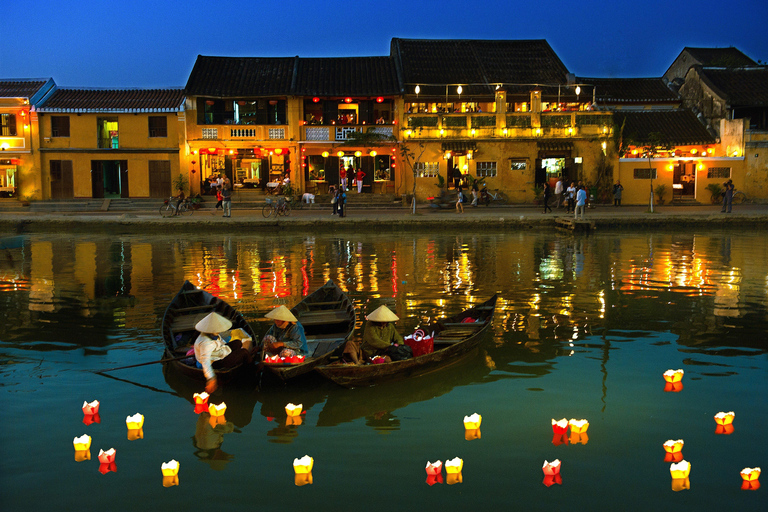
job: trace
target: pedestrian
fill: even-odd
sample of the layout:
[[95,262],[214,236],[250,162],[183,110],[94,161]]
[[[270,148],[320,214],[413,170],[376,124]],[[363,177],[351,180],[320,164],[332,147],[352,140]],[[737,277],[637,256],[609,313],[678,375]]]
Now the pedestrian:
[[587,197],[586,189],[582,186],[579,186],[576,195],[576,202],[574,218],[578,220],[580,216],[583,220],[584,216],[585,208]]
[[346,192],[344,187],[340,187],[340,188],[337,194],[337,205],[339,217],[342,218],[345,216],[345,206],[347,195],[346,197]]
[[614,202],[614,206],[616,207],[620,207],[621,203],[623,187],[620,183],[621,182],[617,181],[613,188]]
[[546,180],[544,183],[543,195],[543,199],[544,209],[543,213],[547,214],[547,210],[552,211],[551,206],[550,208],[549,203],[551,196],[551,188]]
[[725,190],[723,194],[723,200],[721,212],[724,213],[731,213],[732,209],[732,201],[733,197],[734,187],[732,180],[728,180],[724,185]]
[[231,195],[232,191],[231,186],[231,182],[227,179],[224,184],[221,191],[222,199],[222,204],[224,215],[224,217],[231,217]]
[[332,216],[337,214],[337,189],[332,184],[329,189],[329,193],[331,197],[332,212]]
[[575,209],[575,200],[577,191],[574,182],[571,182],[566,192],[567,198],[567,213],[574,213]]
[[452,170],[452,179],[453,177],[454,185],[455,189],[458,189],[461,183],[462,179],[462,174],[458,166],[459,165],[454,165],[453,169]]
[[479,196],[479,189],[477,183],[477,181],[474,181],[472,187],[471,191],[473,199],[471,203],[472,207],[476,207],[478,206]]
[[556,199],[556,206],[559,210],[563,205],[563,194],[564,190],[563,179],[561,175],[556,183],[554,192]]
[[341,186],[346,188],[347,186],[347,178],[348,174],[353,174],[351,165],[347,170],[342,164],[340,171],[340,184]]
[[463,193],[461,185],[459,184],[457,188],[458,198],[456,204],[456,212],[459,213],[464,213],[463,204]]
[[363,179],[366,175],[359,167],[356,172],[355,178],[357,183],[357,187],[358,193],[362,192],[363,183]]
[[218,210],[219,207],[224,207],[222,206],[223,198],[222,191],[223,185],[221,186],[217,186],[216,191],[217,202],[215,206],[215,210]]

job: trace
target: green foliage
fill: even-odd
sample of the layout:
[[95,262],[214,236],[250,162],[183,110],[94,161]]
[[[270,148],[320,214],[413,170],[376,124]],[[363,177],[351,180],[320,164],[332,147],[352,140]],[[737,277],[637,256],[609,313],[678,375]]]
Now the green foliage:
[[435,114],[435,116],[414,116],[408,117],[408,126],[411,128],[434,127],[438,127],[438,118]]
[[287,197],[291,197],[293,196],[295,192],[293,186],[289,183],[282,186],[282,195],[286,196]]
[[710,191],[710,192],[712,196],[717,197],[721,196],[724,190],[722,186],[720,184],[716,183],[709,183],[706,188]]
[[443,126],[450,128],[465,128],[467,124],[465,116],[445,116],[443,119]]
[[530,114],[521,114],[519,115],[506,115],[506,126],[509,128],[531,128],[531,118]]
[[174,188],[173,187],[174,192],[180,190],[187,192],[188,182],[186,177],[180,173],[176,178],[174,178],[172,183]]
[[655,188],[654,190],[655,194],[659,200],[659,201],[663,203],[665,194],[668,187],[664,184],[658,184]]
[[496,117],[489,115],[482,116],[471,116],[471,128],[482,128],[495,127],[496,121]]
[[443,188],[444,188],[446,180],[445,179],[442,175],[438,173],[437,175],[438,181],[437,186],[442,189]]

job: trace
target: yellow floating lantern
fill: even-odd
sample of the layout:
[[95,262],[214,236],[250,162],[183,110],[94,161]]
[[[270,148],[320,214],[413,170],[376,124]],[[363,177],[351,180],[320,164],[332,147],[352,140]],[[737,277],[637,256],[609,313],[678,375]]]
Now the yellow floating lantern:
[[452,485],[460,483],[463,483],[463,477],[461,472],[457,473],[451,473],[447,475],[446,480],[446,484],[448,485]]
[[684,490],[690,490],[690,478],[673,478],[671,487],[673,491],[678,492]]
[[721,412],[717,413],[714,417],[715,420],[718,425],[728,425],[732,424],[736,414],[732,411],[728,412],[729,413]]
[[477,413],[473,413],[473,414],[469,416],[465,416],[463,421],[465,429],[470,430],[474,430],[479,429],[482,421],[482,416]]
[[130,429],[129,427],[127,434],[127,439],[131,441],[141,439],[143,439],[144,435],[143,430],[142,428],[138,429]]
[[579,420],[571,419],[568,423],[571,430],[571,434],[580,434],[584,433],[588,430],[589,424],[588,420],[584,419]]
[[76,451],[80,451],[89,450],[91,445],[91,441],[92,441],[91,437],[86,434],[80,436],[73,439],[74,448]]
[[740,474],[743,480],[748,481],[753,481],[758,480],[761,473],[761,467],[750,468],[748,467],[741,470]]
[[194,393],[193,397],[194,399],[194,403],[197,405],[203,405],[208,404],[209,394],[205,391],[201,393]]
[[224,416],[227,407],[224,401],[223,403],[217,404],[209,404],[208,410],[212,417]]
[[101,464],[106,464],[113,463],[115,460],[116,452],[115,448],[112,448],[106,451],[101,448],[99,452],[98,459]]
[[480,439],[481,437],[481,431],[478,427],[478,429],[465,429],[465,440],[469,441],[471,440]]
[[663,373],[664,381],[671,383],[679,382],[683,379],[684,371],[683,369],[674,370],[670,369]]
[[90,402],[84,401],[83,405],[82,410],[85,415],[93,415],[98,414],[99,410],[100,402],[97,400]]
[[163,487],[167,487],[178,486],[179,484],[179,478],[176,474],[176,476],[163,476]]
[[445,465],[444,463],[445,469],[447,474],[453,474],[460,473],[463,468],[463,460],[457,457],[450,460],[446,460]]
[[289,417],[298,416],[302,413],[303,405],[303,404],[294,405],[293,403],[288,403],[285,407],[285,408],[286,413]]
[[677,440],[670,440],[666,441],[663,445],[664,449],[667,453],[676,453],[681,451],[684,445],[684,439],[679,439]]
[[88,460],[91,460],[91,455],[90,450],[75,450],[75,460],[76,462],[80,462]]
[[310,485],[313,484],[313,477],[311,471],[307,473],[295,473],[295,485],[298,486]]
[[142,428],[144,423],[144,417],[141,413],[137,413],[132,416],[127,416],[126,421],[127,428],[135,430]]
[[294,459],[293,464],[294,470],[296,474],[303,474],[312,472],[314,462],[313,458],[307,455],[303,457]]
[[163,476],[174,476],[178,475],[180,466],[179,462],[174,459],[170,461],[161,463],[161,471]]
[[689,477],[691,466],[689,462],[685,460],[670,465],[670,472],[673,479],[684,479]]
[[553,433],[558,434],[564,434],[567,430],[569,424],[567,419],[564,418],[558,421],[559,420],[551,419]]

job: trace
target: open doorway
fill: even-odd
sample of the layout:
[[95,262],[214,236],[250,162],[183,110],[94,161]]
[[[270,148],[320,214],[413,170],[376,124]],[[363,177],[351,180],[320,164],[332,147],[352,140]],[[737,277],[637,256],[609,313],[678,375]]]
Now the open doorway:
[[105,198],[109,199],[118,198],[126,198],[130,197],[128,188],[127,167],[127,160],[92,160],[91,166],[92,198]]

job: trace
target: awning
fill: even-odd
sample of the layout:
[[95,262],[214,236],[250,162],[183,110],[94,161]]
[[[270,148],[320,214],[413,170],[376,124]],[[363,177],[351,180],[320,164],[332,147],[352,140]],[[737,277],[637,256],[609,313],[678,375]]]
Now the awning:
[[537,143],[539,151],[566,151],[573,150],[573,143],[564,141],[540,141]]
[[450,141],[448,142],[443,142],[441,146],[443,152],[449,151],[454,152],[477,151],[477,145],[475,141]]

